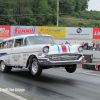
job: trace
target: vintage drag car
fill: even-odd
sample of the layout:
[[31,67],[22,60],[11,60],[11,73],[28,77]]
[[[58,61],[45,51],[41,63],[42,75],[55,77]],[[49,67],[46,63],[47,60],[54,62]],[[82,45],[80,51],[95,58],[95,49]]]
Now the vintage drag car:
[[68,45],[70,44],[62,45],[56,45],[53,37],[49,35],[45,35],[35,34],[33,35],[23,35],[11,37],[3,40],[2,45],[2,49],[0,49],[0,59],[1,71],[4,72],[10,72],[12,68],[28,68],[34,76],[38,76],[41,75],[43,69],[45,69],[55,67],[65,67],[66,71],[70,73],[74,72],[76,70],[77,64],[81,62],[84,58],[84,57],[81,52],[82,52],[83,48],[79,45]]

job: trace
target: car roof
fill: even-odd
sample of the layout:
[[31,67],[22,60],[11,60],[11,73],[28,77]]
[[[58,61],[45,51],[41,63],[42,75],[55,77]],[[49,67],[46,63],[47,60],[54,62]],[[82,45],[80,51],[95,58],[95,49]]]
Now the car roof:
[[30,36],[50,36],[52,35],[40,34],[29,34],[27,35],[23,35],[15,36],[4,39],[2,40],[5,41],[6,41],[18,38],[24,38]]

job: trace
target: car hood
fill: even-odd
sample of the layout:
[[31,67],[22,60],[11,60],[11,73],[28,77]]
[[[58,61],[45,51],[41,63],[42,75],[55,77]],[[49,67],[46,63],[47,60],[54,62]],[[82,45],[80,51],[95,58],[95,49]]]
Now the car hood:
[[[47,46],[48,48],[49,46],[49,50],[48,54],[52,54],[65,53],[78,53],[78,47],[81,45],[67,45],[69,44],[63,45],[53,45],[49,44],[51,45],[45,44],[41,45],[33,45],[27,46],[27,48],[26,50],[26,46],[20,49],[21,51],[21,49],[25,51],[23,52],[27,52],[28,49],[28,52],[38,52],[42,53],[43,52],[43,48]],[[16,47],[17,53],[19,51],[20,53],[19,49],[18,51]],[[16,52],[16,51],[15,50],[15,52]]]
[[73,53],[77,52],[78,54],[78,47],[79,49],[80,45],[69,45],[65,44],[67,45],[56,45],[50,46],[49,44],[49,52],[50,54],[61,53]]

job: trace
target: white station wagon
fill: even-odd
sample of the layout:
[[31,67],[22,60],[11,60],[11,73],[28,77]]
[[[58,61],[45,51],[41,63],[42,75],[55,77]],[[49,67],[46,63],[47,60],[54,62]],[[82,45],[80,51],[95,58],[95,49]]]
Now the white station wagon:
[[69,44],[63,45],[56,45],[54,39],[51,35],[45,35],[36,34],[32,35],[23,35],[11,37],[3,40],[2,45],[2,49],[0,49],[0,59],[1,71],[5,73],[8,72],[10,72],[12,68],[28,68],[34,76],[38,76],[41,75],[43,69],[46,69],[54,67],[65,67],[66,71],[70,73],[74,72],[76,69],[78,63],[83,62],[81,61],[85,58],[84,57],[81,52],[84,49],[79,45],[67,45]]

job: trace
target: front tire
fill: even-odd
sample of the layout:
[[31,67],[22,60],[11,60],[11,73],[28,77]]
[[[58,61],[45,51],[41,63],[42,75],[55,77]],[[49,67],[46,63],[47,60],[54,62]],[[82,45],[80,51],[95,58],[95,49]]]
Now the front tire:
[[42,68],[38,62],[39,61],[35,58],[33,58],[30,63],[31,64],[30,69],[31,69],[31,73],[36,77],[40,76],[42,72]]
[[65,66],[66,71],[70,73],[76,72],[75,71],[77,67],[77,65],[75,64],[71,65],[69,65]]
[[5,65],[4,61],[1,61],[1,70],[3,73],[7,73],[11,72],[12,67],[10,66]]

